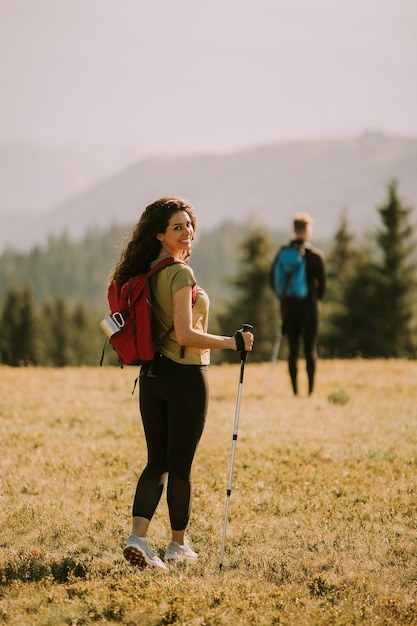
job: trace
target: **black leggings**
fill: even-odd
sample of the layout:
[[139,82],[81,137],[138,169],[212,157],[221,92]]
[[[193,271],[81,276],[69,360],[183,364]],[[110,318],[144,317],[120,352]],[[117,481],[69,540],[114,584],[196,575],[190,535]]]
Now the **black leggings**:
[[[310,322],[306,322],[302,335],[308,381],[308,390],[310,395],[314,389],[316,362],[317,358],[316,346],[317,342],[317,325]],[[298,394],[297,373],[298,369],[297,365],[298,361],[300,347],[301,335],[295,334],[289,334],[288,337],[289,350],[288,365],[291,382],[294,394]]]
[[184,530],[187,526],[191,510],[192,494],[191,468],[197,446],[202,434],[207,412],[209,391],[207,366],[179,364],[163,356],[159,356],[154,367],[155,378],[147,376],[148,368],[144,365],[141,370],[139,398],[141,415],[148,449],[148,462],[138,481],[132,511],[133,516],[139,516],[151,520],[159,503],[167,477],[167,500],[171,526],[172,530]]
[[317,356],[317,345],[319,326],[319,315],[317,303],[313,303],[300,301],[292,302],[282,309],[283,323],[283,331],[288,337],[289,354],[288,359],[288,365],[291,382],[294,394],[298,394],[297,374],[301,340],[302,339],[308,379],[308,390],[310,395],[313,391],[314,387]]

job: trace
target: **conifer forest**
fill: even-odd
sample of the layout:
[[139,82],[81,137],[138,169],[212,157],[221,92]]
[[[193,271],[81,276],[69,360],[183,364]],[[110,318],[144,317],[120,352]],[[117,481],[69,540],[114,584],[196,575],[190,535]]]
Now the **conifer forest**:
[[[0,255],[0,363],[13,366],[33,365],[59,367],[99,364],[105,337],[98,323],[107,313],[106,290],[108,277],[130,233],[125,227],[113,226],[107,230],[90,231],[79,241],[71,240],[66,234],[50,237],[45,247],[36,247],[24,254],[8,248]],[[350,231],[348,210],[340,215],[339,226],[332,240],[320,240],[320,232],[313,232],[313,244],[325,251],[328,288],[321,310],[319,358],[415,358],[417,354],[417,301],[415,296],[417,283],[414,210],[403,202],[396,180],[387,183],[385,201],[374,209],[378,212],[378,226],[374,231],[357,234]],[[260,225],[238,224],[226,221],[210,232],[198,232],[190,263],[200,284],[210,296],[210,331],[230,335],[247,322],[255,327],[256,345],[250,359],[256,362],[269,361],[280,325],[278,301],[270,286],[270,267],[278,247],[291,238],[291,233],[271,232]],[[118,364],[115,355],[108,346],[104,356],[104,365]],[[231,358],[229,353],[212,354],[212,362],[220,363]],[[286,347],[284,341],[279,356],[284,358]]]

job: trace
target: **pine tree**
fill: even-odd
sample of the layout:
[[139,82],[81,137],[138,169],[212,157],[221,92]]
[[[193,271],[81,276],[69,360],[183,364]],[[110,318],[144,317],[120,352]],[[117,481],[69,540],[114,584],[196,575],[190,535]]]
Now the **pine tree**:
[[43,307],[43,318],[45,322],[46,335],[45,340],[47,363],[49,366],[62,367],[75,364],[73,357],[72,335],[71,322],[71,315],[67,300],[61,296],[50,302],[46,302]]
[[414,236],[414,228],[410,222],[411,208],[404,205],[397,192],[397,183],[394,179],[388,186],[388,197],[386,203],[381,206],[377,207],[382,221],[382,228],[378,231],[376,239],[381,255],[381,259],[377,266],[376,298],[378,310],[379,354],[388,357],[410,356],[415,355],[416,346],[413,329],[414,305],[416,282],[416,268],[411,259],[415,247]]
[[[346,211],[341,214],[339,227],[334,238],[334,242],[327,259],[327,275],[326,310],[333,309],[333,305],[341,305],[343,298],[343,288],[344,284],[351,274],[354,263],[355,251],[353,244],[354,236],[349,230],[347,213]],[[332,314],[328,313],[329,317]]]
[[[89,310],[83,302],[79,302],[75,304],[70,317],[70,326],[71,340],[74,364],[77,365],[88,365],[95,366],[99,364],[101,354],[105,341],[105,336],[99,325],[99,320],[92,310]],[[113,352],[109,351],[109,357]],[[110,357],[106,360],[111,362]],[[117,362],[115,358],[113,362]]]
[[353,244],[355,236],[350,232],[348,224],[348,215],[345,210],[341,215],[339,228],[335,235],[334,242],[327,259],[327,270],[328,284],[326,294],[326,304],[323,308],[320,334],[322,347],[327,355],[340,357],[351,356],[357,348],[355,336],[352,343],[352,335],[348,330],[352,316],[351,311],[351,287],[358,273],[359,264],[364,264],[364,253],[359,251]]
[[353,253],[349,265],[345,264],[339,286],[338,305],[333,311],[331,321],[333,334],[330,338],[331,353],[338,356],[393,357],[415,356],[416,350],[413,328],[414,319],[415,267],[411,260],[414,251],[413,236],[414,230],[409,221],[411,209],[404,206],[397,194],[396,182],[392,181],[388,187],[388,198],[385,204],[377,208],[381,217],[382,227],[373,238],[369,238],[363,247]]
[[336,277],[344,276],[348,272],[351,267],[354,254],[353,242],[354,240],[354,235],[350,232],[348,222],[348,215],[345,210],[341,215],[339,228],[335,236],[335,242],[329,256],[329,263],[330,265],[328,273],[330,277],[332,274]]
[[[227,304],[223,312],[218,317],[220,331],[224,334],[231,335],[246,322],[254,326],[255,343],[250,359],[257,362],[265,361],[270,359],[278,321],[278,305],[277,300],[270,286],[270,268],[272,260],[273,248],[272,240],[261,228],[255,228],[250,231],[241,246],[241,257],[238,264],[239,273],[229,281],[236,288],[237,294],[234,300]],[[229,351],[225,351],[224,356],[226,360],[234,362],[237,358]]]
[[373,248],[369,244],[363,246],[355,255],[351,273],[346,275],[342,285],[343,291],[340,308],[333,318],[333,327],[337,332],[333,338],[332,349],[332,356],[349,357],[362,356],[367,357],[376,356],[378,352],[378,334],[376,330],[377,321],[379,316],[378,305],[375,295],[376,291],[377,273],[372,253]]
[[31,287],[28,286],[21,289],[13,287],[7,290],[2,311],[0,318],[1,329],[0,344],[0,354],[1,362],[13,366],[37,364],[39,359],[37,327],[38,325],[38,316]]

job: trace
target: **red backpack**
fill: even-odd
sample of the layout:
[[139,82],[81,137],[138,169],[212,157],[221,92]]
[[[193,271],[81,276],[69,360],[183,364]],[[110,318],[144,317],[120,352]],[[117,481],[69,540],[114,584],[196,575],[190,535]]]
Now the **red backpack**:
[[[102,320],[100,325],[107,336],[108,340],[118,356],[121,365],[140,365],[153,360],[156,350],[166,339],[173,328],[168,329],[164,336],[157,342],[152,338],[151,325],[151,297],[149,285],[149,278],[163,268],[182,261],[173,257],[169,257],[162,260],[148,272],[139,274],[124,282],[119,279],[114,279],[108,287],[107,296],[110,311],[110,315]],[[100,363],[102,366],[105,345]]]

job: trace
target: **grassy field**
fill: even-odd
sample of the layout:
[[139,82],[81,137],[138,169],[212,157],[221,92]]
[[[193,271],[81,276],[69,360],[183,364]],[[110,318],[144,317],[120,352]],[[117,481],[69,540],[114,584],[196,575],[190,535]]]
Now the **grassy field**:
[[[218,570],[240,364],[211,367],[211,402],[207,426],[197,453],[194,470],[195,498],[188,536],[200,556],[198,563],[171,564],[168,571],[138,571],[123,560],[122,549],[130,529],[130,510],[137,477],[145,462],[146,452],[135,395],[131,397],[135,368],[20,369],[0,368],[0,622],[11,625],[76,626],[85,624],[186,625],[393,625],[417,624],[417,361],[319,361],[315,396],[293,398],[285,364],[251,364],[249,356],[245,372],[223,570]],[[162,559],[169,539],[166,500],[162,500],[148,539]]]

